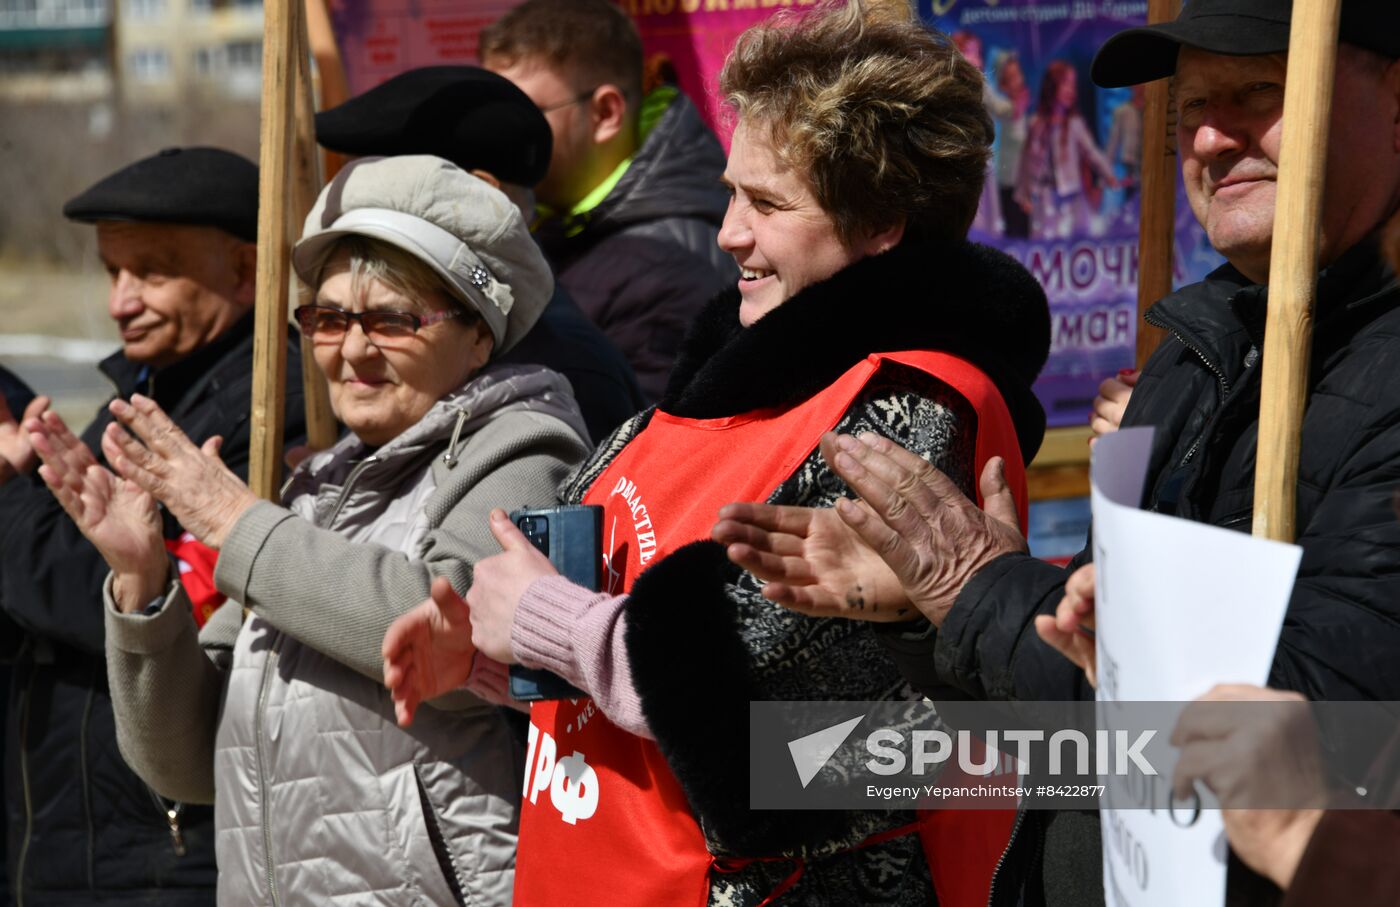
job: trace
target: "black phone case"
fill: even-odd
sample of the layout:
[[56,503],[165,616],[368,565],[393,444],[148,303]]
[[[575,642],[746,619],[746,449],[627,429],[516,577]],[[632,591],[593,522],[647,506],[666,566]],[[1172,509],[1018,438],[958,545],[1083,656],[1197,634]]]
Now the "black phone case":
[[[596,505],[571,505],[558,507],[516,511],[510,514],[510,519],[551,562],[562,576],[577,584],[596,591],[601,586],[601,539],[603,508]],[[551,672],[512,665],[509,669],[509,691],[512,698],[521,701],[582,698],[587,695]]]

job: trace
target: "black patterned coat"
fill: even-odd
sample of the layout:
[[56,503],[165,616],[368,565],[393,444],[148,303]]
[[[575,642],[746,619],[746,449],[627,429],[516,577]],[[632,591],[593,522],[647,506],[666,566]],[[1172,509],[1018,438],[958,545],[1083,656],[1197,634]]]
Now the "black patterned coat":
[[[748,702],[755,700],[919,700],[867,623],[802,616],[762,599],[755,577],[732,568],[716,542],[694,542],[653,564],[637,579],[626,607],[628,657],[645,716],[716,855],[803,856],[806,872],[782,902],[811,905],[929,905],[936,900],[919,839],[913,834],[861,850],[839,853],[871,835],[912,821],[909,812],[761,812],[748,809]],[[678,417],[704,419],[796,404],[813,396],[871,353],[921,348],[949,352],[974,362],[996,382],[1011,411],[1025,459],[1032,458],[1043,436],[1044,414],[1029,388],[1049,352],[1049,316],[1043,292],[1027,272],[1008,257],[978,245],[932,246],[909,241],[885,254],[861,260],[827,280],[810,286],[745,330],[738,322],[738,290],[723,292],[702,311],[687,335],[660,408]],[[968,402],[942,381],[914,368],[887,362],[840,420],[837,431],[875,431],[920,454],[972,492],[977,415]],[[850,492],[815,450],[770,497],[770,503],[824,507]],[[792,863],[758,863],[712,880],[711,905],[757,905],[792,871]],[[576,503],[619,451],[645,427],[653,410],[647,410],[615,433],[565,487],[564,499]]]

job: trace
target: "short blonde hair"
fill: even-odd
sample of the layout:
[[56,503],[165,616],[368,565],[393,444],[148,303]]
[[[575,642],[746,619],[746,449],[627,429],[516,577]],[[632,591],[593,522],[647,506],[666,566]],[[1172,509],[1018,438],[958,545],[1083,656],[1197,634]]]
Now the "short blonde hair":
[[751,126],[766,130],[778,160],[807,176],[818,202],[833,219],[839,237],[846,243],[904,220],[907,233],[948,240],[964,239],[977,209],[995,131],[983,103],[983,77],[942,34],[915,22],[907,2],[851,0],[844,3],[829,2],[806,13],[782,13],[744,32],[722,70],[720,87],[728,105]]

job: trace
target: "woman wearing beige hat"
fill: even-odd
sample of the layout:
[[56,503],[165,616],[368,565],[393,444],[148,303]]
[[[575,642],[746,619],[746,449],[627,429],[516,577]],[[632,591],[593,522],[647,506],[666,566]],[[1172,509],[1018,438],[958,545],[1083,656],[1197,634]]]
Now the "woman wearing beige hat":
[[[527,331],[552,294],[552,276],[507,197],[444,160],[421,156],[357,160],[324,189],[292,257],[298,274],[316,296],[296,314],[330,386],[333,408],[351,434],[294,471],[280,505],[260,500],[218,460],[217,445],[196,448],[149,399],[112,404],[117,420],[102,442],[119,477],[96,466],[80,475],[64,464],[68,437],[51,429],[36,434],[44,479],[113,568],[106,590],[108,663],[123,756],[160,794],[185,802],[215,802],[220,903],[508,904],[511,896],[522,754],[501,710],[467,694],[444,698],[410,731],[400,730],[381,678],[380,643],[390,621],[423,599],[437,576],[465,593],[476,561],[497,549],[485,526],[488,509],[501,501],[548,504],[561,477],[585,454],[583,423],[564,379],[537,366],[486,366]],[[198,633],[161,541],[156,499],[220,556],[214,580],[231,601]]]

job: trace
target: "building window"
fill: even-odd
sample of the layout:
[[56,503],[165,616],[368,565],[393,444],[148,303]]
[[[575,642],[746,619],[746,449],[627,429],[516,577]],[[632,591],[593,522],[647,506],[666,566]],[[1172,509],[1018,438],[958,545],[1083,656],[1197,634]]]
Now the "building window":
[[135,80],[143,82],[156,82],[168,79],[170,75],[170,61],[167,51],[162,48],[144,48],[135,50],[128,55],[128,69]]
[[261,42],[254,41],[229,42],[225,47],[225,56],[228,68],[234,71],[261,71],[262,59],[262,49]]
[[164,15],[166,8],[166,0],[127,0],[123,5],[123,10],[127,18],[138,21],[155,19]]
[[107,12],[106,0],[5,0],[0,0],[0,28],[45,28],[105,25]]
[[212,48],[202,47],[194,50],[192,58],[193,68],[198,75],[207,77],[213,74],[216,68],[214,54]]
[[37,0],[0,0],[0,14],[8,18],[12,17],[18,20],[30,21],[36,17],[37,9]]
[[189,5],[189,9],[193,14],[202,16],[211,14],[214,6],[213,0],[190,0]]

